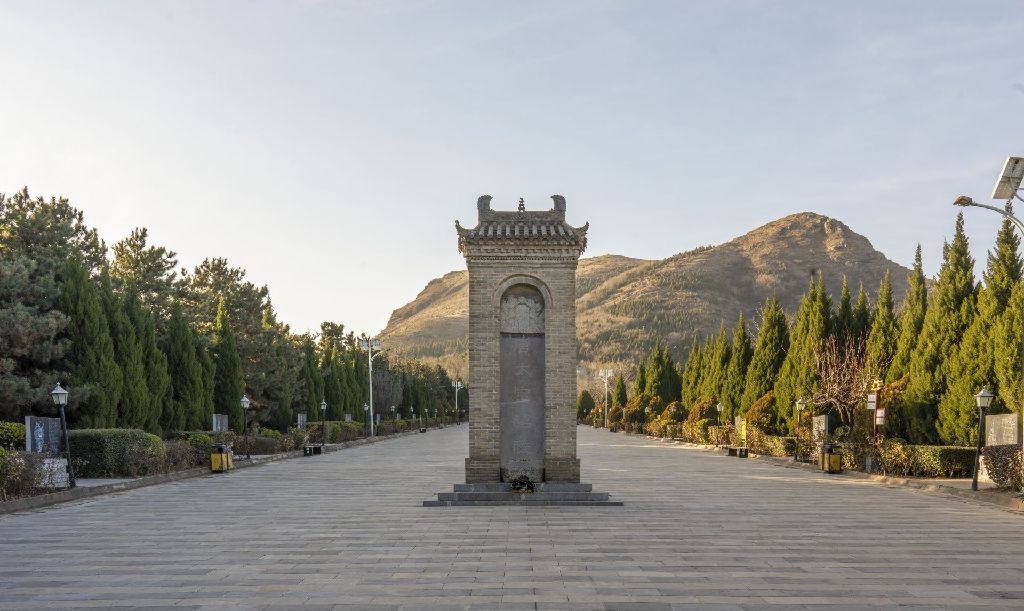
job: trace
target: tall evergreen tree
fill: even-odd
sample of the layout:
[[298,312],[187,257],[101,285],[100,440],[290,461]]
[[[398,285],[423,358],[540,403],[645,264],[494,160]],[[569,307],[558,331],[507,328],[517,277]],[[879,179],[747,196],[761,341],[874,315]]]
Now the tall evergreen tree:
[[853,328],[853,308],[852,299],[848,284],[847,278],[844,274],[842,281],[839,304],[834,319],[834,329],[840,346],[844,346],[847,340],[851,335]]
[[996,346],[995,357],[995,366],[1000,398],[1004,404],[1016,413],[1020,413],[1024,407],[1024,382],[1022,372],[1024,365],[1024,282],[1018,282],[1014,287],[1009,301],[994,333],[993,340]]
[[762,314],[762,318],[750,364],[747,371],[743,394],[738,407],[740,414],[745,414],[751,405],[774,388],[778,374],[785,360],[790,344],[788,323],[784,312],[776,296],[772,295],[766,302]]
[[699,394],[699,401],[710,400],[716,402],[721,400],[731,353],[731,346],[725,324],[721,321],[719,332],[709,343],[704,355],[704,363]]
[[928,295],[927,284],[923,271],[921,246],[917,245],[915,256],[915,260],[912,271],[908,274],[907,281],[908,287],[899,314],[899,324],[898,337],[893,358],[885,379],[890,383],[900,379],[908,373],[912,356],[918,343],[928,306]]
[[240,358],[237,349],[234,334],[228,316],[226,305],[222,298],[218,307],[213,339],[215,372],[214,385],[214,408],[216,413],[228,414],[230,427],[237,433],[243,432],[243,415],[240,401],[245,390]]
[[636,376],[634,380],[633,387],[632,396],[638,397],[645,393],[647,381],[645,361],[641,361],[637,367]]
[[588,390],[584,389],[578,395],[576,406],[577,414],[577,421],[581,422],[587,418],[596,405],[594,399]]
[[1005,407],[999,388],[996,370],[996,354],[998,347],[998,330],[1014,287],[1021,282],[1022,263],[1019,251],[1020,241],[1011,222],[1006,219],[998,233],[995,250],[988,253],[987,268],[983,275],[984,285],[978,294],[977,313],[964,334],[957,351],[950,360],[947,374],[948,390],[940,400],[937,424],[940,438],[944,443],[952,445],[968,445],[976,442],[977,418],[974,396],[983,387],[996,394],[992,409],[997,411]]
[[976,316],[976,287],[973,271],[974,261],[969,251],[968,240],[963,228],[963,215],[958,213],[953,241],[944,245],[942,265],[924,321],[917,347],[910,360],[909,370],[910,378],[902,399],[915,415],[914,420],[920,428],[914,434],[914,443],[937,441],[936,419],[938,403],[947,390],[947,377],[950,372],[946,359],[957,351],[961,338]]
[[319,405],[324,396],[323,378],[319,374],[316,360],[315,349],[312,340],[307,337],[303,340],[302,349],[302,365],[300,377],[299,408],[307,413],[307,419],[316,416],[311,412],[315,409],[319,409]]
[[326,419],[331,421],[340,420],[345,400],[342,389],[336,346],[332,345],[322,359],[320,369],[320,374],[323,379],[324,399],[327,405]]
[[75,391],[69,400],[68,417],[73,424],[89,428],[107,428],[115,426],[117,421],[117,408],[123,387],[123,376],[115,358],[113,343],[99,292],[82,263],[72,255],[66,261],[62,273],[60,308],[69,318],[66,334],[71,346],[65,355],[66,369],[69,373],[67,388]]
[[101,279],[99,291],[101,295],[113,345],[113,352],[122,374],[122,391],[119,395],[117,425],[124,428],[145,428],[151,407],[150,395],[148,391],[143,353],[136,329],[128,318],[128,311],[131,306],[127,296],[119,296],[114,293],[109,275],[103,273]]
[[872,322],[867,340],[867,356],[866,367],[869,375],[878,379],[885,380],[896,349],[898,328],[893,308],[893,298],[889,271],[887,270],[881,282],[872,316]]
[[734,416],[740,413],[740,407],[748,370],[753,354],[753,350],[750,337],[748,333],[743,313],[741,312],[732,336],[731,354],[722,391],[723,415],[724,419],[731,421]]
[[682,382],[681,398],[683,405],[689,408],[696,404],[700,398],[701,379],[704,349],[698,336],[694,335],[686,362],[683,369]]
[[819,382],[816,357],[823,340],[828,336],[830,329],[829,323],[833,318],[831,302],[825,290],[823,278],[819,274],[816,286],[813,280],[798,312],[791,336],[790,347],[778,376],[774,389],[776,410],[782,422],[792,427],[794,422],[795,404],[798,399],[810,397],[817,390]]
[[628,401],[627,390],[624,375],[620,372],[617,376],[613,387],[611,390],[610,400],[612,405],[620,407],[624,407]]
[[113,260],[109,268],[118,288],[131,287],[141,301],[152,314],[162,332],[170,314],[169,310],[177,277],[176,269],[177,265],[176,253],[165,248],[148,245],[148,230],[144,228],[135,228],[130,236],[116,243],[113,248]]
[[871,311],[866,293],[862,282],[858,289],[857,299],[853,308],[849,333],[849,337],[859,340],[866,340],[870,330],[872,322]]
[[167,431],[194,430],[208,430],[212,425],[212,411],[208,413],[205,398],[204,370],[200,355],[200,347],[194,334],[186,322],[180,308],[175,305],[171,309],[167,334],[161,341],[161,349],[166,358],[169,377],[169,392],[160,415],[160,426]]
[[160,432],[160,419],[170,387],[170,380],[166,355],[158,348],[156,332],[156,321],[152,313],[146,309],[136,295],[129,293],[126,297],[126,314],[129,322],[136,330],[137,340],[141,348],[146,381],[150,401],[143,429],[152,432]]

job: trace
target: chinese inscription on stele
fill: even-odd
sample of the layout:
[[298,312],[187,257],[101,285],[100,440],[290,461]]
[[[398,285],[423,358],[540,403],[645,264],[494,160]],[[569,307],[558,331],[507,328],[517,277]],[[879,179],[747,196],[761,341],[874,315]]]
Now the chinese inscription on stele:
[[544,465],[544,376],[545,370],[544,301],[540,291],[528,285],[513,285],[502,296],[500,307],[500,414],[501,442],[500,459],[502,480],[507,481],[522,477],[535,481],[542,480]]

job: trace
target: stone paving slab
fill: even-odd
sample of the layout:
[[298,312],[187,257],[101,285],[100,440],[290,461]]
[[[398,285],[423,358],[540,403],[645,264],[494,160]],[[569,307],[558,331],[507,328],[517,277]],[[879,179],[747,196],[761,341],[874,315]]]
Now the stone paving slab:
[[33,511],[0,516],[0,609],[104,608],[245,609],[810,609],[999,609],[1024,608],[1024,533],[1020,514],[971,501],[859,479],[834,477],[581,427],[579,431],[584,480],[626,502],[625,507],[420,507],[422,500],[462,479],[467,440],[465,427],[452,427],[301,460],[280,461],[219,476],[178,481]]

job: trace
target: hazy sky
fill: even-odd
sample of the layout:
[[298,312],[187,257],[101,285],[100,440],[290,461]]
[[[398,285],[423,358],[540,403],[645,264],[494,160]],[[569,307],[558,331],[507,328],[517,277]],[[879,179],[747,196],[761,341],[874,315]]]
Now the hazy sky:
[[[327,318],[360,332],[381,330],[392,310],[413,298],[430,279],[465,265],[456,248],[455,217],[473,226],[477,195],[491,193],[497,208],[511,208],[520,196],[533,208],[549,208],[552,192],[566,195],[570,223],[591,222],[589,255],[612,253],[657,259],[704,244],[720,243],[785,214],[809,210],[839,218],[893,259],[908,266],[920,241],[929,275],[938,269],[943,241],[953,233],[953,198],[964,192],[986,202],[1006,155],[1024,153],[1024,5],[1020,2],[721,2],[390,2],[14,2],[0,1],[0,193],[28,186],[33,195],[66,195],[111,244],[140,225],[190,267],[208,256],[224,256],[269,290],[282,319],[298,330],[315,329]],[[999,225],[996,214],[976,209],[965,212],[975,254],[981,261]]]

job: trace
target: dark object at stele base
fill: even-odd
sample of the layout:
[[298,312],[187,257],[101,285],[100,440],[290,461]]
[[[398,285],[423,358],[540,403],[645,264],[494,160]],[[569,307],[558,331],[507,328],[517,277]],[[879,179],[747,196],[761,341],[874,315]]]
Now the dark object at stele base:
[[527,476],[521,476],[514,479],[510,482],[511,486],[511,491],[514,493],[533,493],[535,488],[533,483]]

